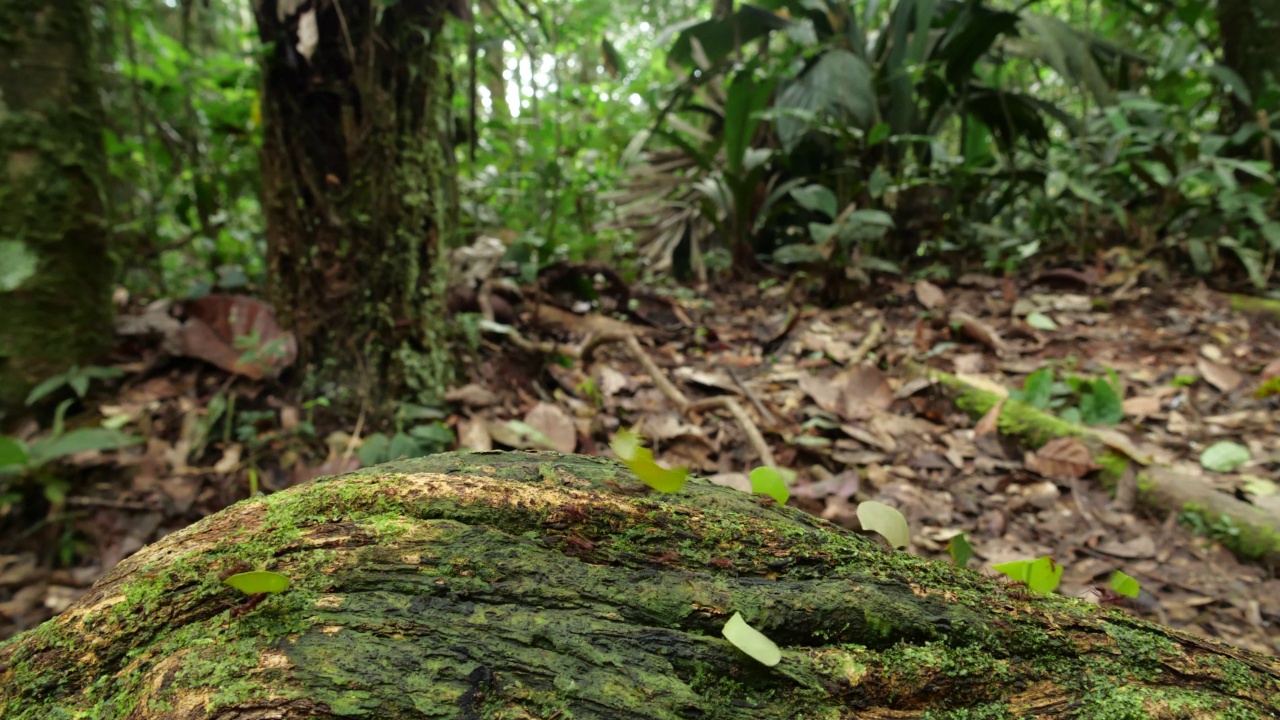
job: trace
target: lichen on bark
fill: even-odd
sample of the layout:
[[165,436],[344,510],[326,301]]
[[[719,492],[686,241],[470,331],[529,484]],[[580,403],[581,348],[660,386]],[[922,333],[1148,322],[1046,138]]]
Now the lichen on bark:
[[[7,718],[294,718],[298,717],[443,718],[745,718],[1056,717],[1109,718],[1272,717],[1280,684],[1280,662],[1169,630],[1110,609],[1064,598],[1035,598],[974,572],[881,548],[876,542],[790,509],[696,479],[679,495],[644,494],[635,478],[611,460],[544,453],[445,454],[372,468],[242,502],[129,557],[62,616],[0,647],[0,716]],[[780,645],[784,659],[773,669],[758,665],[719,636],[722,625],[736,611]],[[291,588],[240,614],[242,599],[219,578],[251,567],[275,570],[292,578]]]

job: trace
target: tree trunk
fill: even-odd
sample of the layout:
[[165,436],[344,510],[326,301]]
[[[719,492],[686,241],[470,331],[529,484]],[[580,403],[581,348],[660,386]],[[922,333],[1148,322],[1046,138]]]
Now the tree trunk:
[[101,130],[104,120],[92,58],[92,25],[88,1],[77,0],[0,0],[0,181],[0,417],[19,407],[32,384],[66,370],[74,363],[92,363],[110,344],[113,337],[111,294],[113,267],[108,254],[108,233],[100,195],[107,169]]
[[[1247,87],[1255,102],[1261,99],[1269,83],[1280,83],[1280,53],[1276,52],[1275,41],[1280,29],[1280,0],[1218,0],[1217,9],[1224,63],[1239,75]],[[1237,118],[1237,122],[1252,119],[1247,116]],[[1238,106],[1237,111],[1246,110]]]
[[264,145],[262,153],[264,207],[273,298],[283,321],[297,334],[301,359],[324,392],[347,387],[378,401],[412,394],[427,402],[442,394],[451,374],[445,311],[446,264],[438,261],[456,226],[456,193],[449,139],[447,65],[440,62],[444,8],[439,0],[387,3],[364,0],[257,0],[255,10],[261,39],[275,47],[264,59]]
[[[1148,623],[1115,609],[1059,597],[1035,597],[971,571],[893,551],[803,513],[697,479],[675,496],[639,493],[635,478],[613,461],[579,456],[499,452],[443,455],[375,467],[243,502],[149,546],[123,562],[61,616],[0,646],[0,716],[8,720],[56,718],[549,718],[587,720],[682,718],[1265,718],[1280,712],[1280,662]],[[721,638],[721,628],[735,611],[782,647],[782,662],[766,668]],[[249,569],[269,569],[292,579],[284,592],[250,603],[219,579]]]

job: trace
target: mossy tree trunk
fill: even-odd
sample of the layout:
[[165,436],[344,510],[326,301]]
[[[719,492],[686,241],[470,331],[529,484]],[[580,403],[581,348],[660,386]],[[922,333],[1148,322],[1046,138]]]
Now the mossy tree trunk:
[[101,195],[107,167],[101,130],[104,122],[97,75],[92,64],[92,23],[87,0],[0,0],[0,169],[0,417],[20,406],[32,384],[66,370],[74,363],[89,364],[109,346],[113,336],[111,293],[113,267],[108,254],[108,232]]
[[447,116],[450,97],[446,65],[441,63],[444,7],[440,0],[406,2],[259,0],[254,4],[261,40],[275,45],[264,58],[264,145],[262,153],[264,200],[273,299],[284,322],[297,334],[301,360],[321,391],[354,387],[381,400],[412,394],[428,400],[441,393],[450,375],[444,308],[445,263],[438,261],[456,226],[456,197]]
[[[445,455],[375,467],[240,503],[144,549],[122,563],[61,616],[0,646],[0,717],[10,720],[57,718],[573,718],[580,720],[683,718],[1265,718],[1280,712],[1280,662],[1137,620],[1119,610],[1058,597],[1035,598],[969,570],[882,549],[876,542],[796,511],[697,479],[676,495],[637,494],[635,478],[611,460],[554,454],[481,453]],[[781,646],[783,660],[773,668],[762,667],[720,637],[723,624],[735,611]],[[286,591],[249,605],[219,577],[249,569],[268,569],[292,578]]]

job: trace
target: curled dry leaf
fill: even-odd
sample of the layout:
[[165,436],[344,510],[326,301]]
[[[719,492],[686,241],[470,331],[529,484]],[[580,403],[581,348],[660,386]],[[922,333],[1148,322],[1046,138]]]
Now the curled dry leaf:
[[1007,398],[1001,397],[982,417],[975,427],[975,436],[982,437],[998,433],[998,420],[1002,411]]
[[550,440],[553,449],[562,453],[572,453],[576,448],[577,440],[576,427],[567,413],[557,405],[545,402],[541,402],[536,405],[526,414],[525,423],[540,432]]
[[1161,410],[1162,406],[1162,402],[1159,397],[1149,396],[1137,396],[1125,399],[1122,403],[1122,408],[1125,415],[1130,417],[1143,418],[1158,414]]
[[1074,479],[1082,477],[1089,472],[1098,468],[1089,450],[1078,439],[1066,437],[1053,439],[1034,453],[1027,453],[1026,464],[1028,469],[1043,476],[1051,478]]
[[999,358],[1005,354],[1004,342],[996,331],[988,324],[968,313],[961,311],[954,311],[949,318],[951,323],[959,326],[963,334],[991,349]]
[[497,404],[498,398],[495,393],[475,383],[470,383],[461,387],[448,390],[445,395],[445,401],[452,403],[460,403],[469,407],[487,407]]
[[1206,381],[1223,393],[1230,393],[1237,389],[1244,381],[1244,377],[1236,371],[1215,361],[1200,356],[1197,360],[1197,368]]
[[258,380],[268,377],[276,377],[296,360],[297,346],[294,336],[280,327],[268,303],[247,296],[214,294],[188,302],[185,307],[188,317],[179,335],[179,354],[207,361],[227,371]]

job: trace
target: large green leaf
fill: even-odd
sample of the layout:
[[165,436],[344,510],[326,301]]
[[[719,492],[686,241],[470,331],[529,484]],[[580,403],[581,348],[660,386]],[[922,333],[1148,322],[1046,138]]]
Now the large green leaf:
[[0,292],[10,292],[19,288],[31,277],[35,274],[38,263],[38,258],[23,242],[15,240],[0,241]]
[[1037,42],[1032,49],[1038,57],[1049,64],[1064,80],[1085,87],[1100,105],[1110,105],[1113,101],[1112,90],[1093,56],[1090,40],[1058,18],[1030,13],[1022,15],[1020,24],[1030,32]]
[[801,77],[787,86],[778,96],[774,107],[792,112],[778,116],[776,123],[780,141],[787,152],[792,151],[807,131],[809,126],[802,118],[806,113],[818,118],[832,116],[863,128],[868,128],[875,122],[877,102],[872,79],[872,71],[865,60],[846,50],[837,48],[824,53]]
[[693,40],[697,40],[706,58],[713,63],[723,59],[743,45],[789,25],[787,19],[769,10],[753,5],[745,5],[728,17],[704,21],[686,28],[680,33],[668,54],[669,61],[692,68],[695,64]]
[[142,442],[142,438],[126,434],[112,428],[77,428],[63,434],[42,439],[32,444],[29,449],[31,464],[38,465],[69,455],[86,451],[106,451],[130,446]]
[[22,472],[28,464],[29,460],[27,448],[20,440],[6,435],[0,435],[0,476]]
[[739,176],[744,169],[748,149],[760,122],[759,114],[768,103],[776,82],[774,78],[758,79],[751,67],[737,73],[730,84],[724,110],[724,145],[729,175]]

